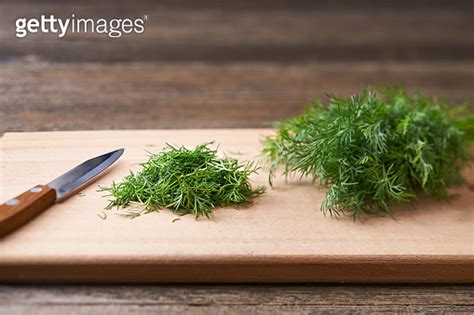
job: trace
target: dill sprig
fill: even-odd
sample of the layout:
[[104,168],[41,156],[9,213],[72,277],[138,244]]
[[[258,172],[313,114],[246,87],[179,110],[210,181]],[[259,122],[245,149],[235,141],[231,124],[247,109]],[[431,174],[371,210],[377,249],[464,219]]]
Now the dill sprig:
[[355,221],[364,214],[382,212],[392,215],[391,204],[402,202],[412,202],[419,191],[444,199],[448,197],[446,187],[461,179],[460,171],[470,160],[466,144],[474,135],[474,116],[467,111],[467,105],[449,110],[446,103],[417,93],[410,95],[400,88],[385,88],[378,92],[368,89],[357,95],[346,98],[328,96],[328,105],[316,99],[303,114],[278,125],[276,135],[267,138],[263,152],[269,159],[270,167],[270,185],[279,165],[284,165],[284,174],[298,173],[302,176],[309,176],[328,189],[327,193],[321,206],[322,211],[331,215],[351,214]]
[[159,154],[150,154],[148,161],[141,164],[141,170],[136,173],[131,172],[118,183],[113,182],[111,187],[101,187],[101,191],[107,191],[112,198],[106,209],[110,209],[114,207],[125,208],[129,206],[135,206],[134,210],[128,211],[125,215],[132,218],[144,213],[155,211],[161,208],[167,208],[177,215],[193,214],[196,218],[201,216],[210,217],[215,207],[246,203],[250,202],[252,197],[264,193],[264,187],[252,188],[249,179],[250,175],[257,172],[258,168],[251,162],[243,164],[232,158],[217,158],[217,151],[210,148],[212,142],[199,145],[192,149],[177,147],[168,144]]

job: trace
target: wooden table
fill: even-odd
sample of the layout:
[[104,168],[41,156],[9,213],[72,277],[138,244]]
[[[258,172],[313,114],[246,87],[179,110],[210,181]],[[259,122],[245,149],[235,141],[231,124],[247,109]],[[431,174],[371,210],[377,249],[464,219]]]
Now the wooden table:
[[[86,1],[54,2],[25,0],[0,4],[0,133],[11,131],[164,128],[267,127],[273,121],[299,113],[311,97],[326,92],[348,95],[367,85],[400,84],[411,90],[421,90],[431,95],[446,96],[458,101],[474,97],[474,35],[473,5],[471,1],[397,1],[395,5],[377,1],[339,1],[335,3],[312,1],[236,1],[221,3],[210,1],[103,1],[97,6]],[[473,312],[473,287],[453,285],[296,285],[246,285],[60,286],[22,286],[0,285],[0,313],[13,314],[32,313],[92,313],[109,314],[136,312],[229,313],[250,312],[276,313],[349,312]],[[47,14],[68,17],[73,13],[79,16],[101,18],[148,16],[144,35],[127,35],[117,41],[91,34],[69,36],[59,40],[51,34],[33,34],[24,39],[15,39],[14,22],[17,17]]]

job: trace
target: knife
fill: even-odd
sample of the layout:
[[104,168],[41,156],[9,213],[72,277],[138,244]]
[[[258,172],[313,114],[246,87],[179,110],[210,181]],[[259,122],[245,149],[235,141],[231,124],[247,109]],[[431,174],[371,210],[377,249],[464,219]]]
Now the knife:
[[120,149],[104,154],[86,161],[45,185],[38,185],[1,205],[0,206],[0,237],[1,237],[11,232],[27,222],[55,203],[64,200],[74,192],[85,186],[119,159],[123,153],[125,149]]

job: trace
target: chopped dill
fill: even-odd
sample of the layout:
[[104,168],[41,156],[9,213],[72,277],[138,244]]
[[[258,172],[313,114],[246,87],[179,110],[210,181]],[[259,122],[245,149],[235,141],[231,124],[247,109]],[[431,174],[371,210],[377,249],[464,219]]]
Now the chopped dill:
[[103,220],[106,220],[107,216],[107,214],[103,211],[102,210],[100,214],[97,214],[98,217]]
[[365,214],[383,212],[392,215],[391,205],[401,202],[412,202],[419,191],[445,200],[448,196],[446,188],[450,185],[461,180],[460,170],[472,160],[467,147],[468,140],[474,140],[474,117],[468,105],[451,108],[445,103],[418,93],[410,95],[400,88],[384,88],[377,92],[369,89],[348,98],[329,96],[327,106],[321,100],[314,100],[309,108],[303,114],[278,125],[276,135],[266,138],[263,153],[268,158],[270,165],[270,185],[279,165],[283,165],[285,176],[294,173],[312,177],[328,190],[321,206],[322,211],[333,216],[349,213],[356,220]]
[[251,162],[243,164],[232,158],[217,158],[217,151],[209,148],[212,142],[199,145],[192,149],[167,145],[159,154],[150,154],[148,161],[141,164],[141,170],[136,173],[132,172],[119,183],[112,183],[111,187],[100,187],[101,191],[108,192],[111,199],[107,209],[115,207],[124,208],[131,206],[136,210],[130,210],[122,216],[133,218],[145,213],[156,211],[162,208],[167,208],[177,215],[193,214],[196,218],[201,216],[212,217],[214,207],[246,203],[250,202],[252,198],[264,192],[264,187],[252,188],[249,179],[250,175],[257,172],[258,168]]

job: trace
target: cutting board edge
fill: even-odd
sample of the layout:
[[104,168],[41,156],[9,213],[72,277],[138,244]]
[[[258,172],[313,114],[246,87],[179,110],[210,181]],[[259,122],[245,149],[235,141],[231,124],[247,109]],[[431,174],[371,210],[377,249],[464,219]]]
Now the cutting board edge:
[[70,255],[62,257],[57,257],[52,258],[40,256],[35,256],[0,258],[0,266],[18,265],[22,264],[34,266],[38,265],[72,264],[80,265],[103,264],[119,264],[123,263],[134,264],[166,265],[173,264],[240,264],[244,265],[253,264],[271,264],[275,263],[296,264],[350,264],[357,263],[370,264],[374,263],[387,264],[403,263],[404,264],[429,264],[433,263],[444,264],[472,264],[474,267],[474,254],[435,254],[431,255],[427,254],[404,254],[358,255],[258,255],[213,255],[147,255],[127,256],[123,255],[102,257],[98,256],[88,257],[87,255],[71,257]]
[[334,283],[474,283],[474,255],[458,256],[414,256],[394,257],[382,259],[377,256],[370,261],[367,256],[360,260],[351,257],[345,260],[336,256],[326,257],[318,261],[263,261],[251,263],[210,261],[173,263],[133,261],[117,263],[92,262],[86,263],[72,263],[65,265],[60,262],[40,264],[20,264],[12,265],[0,264],[0,282],[5,283],[171,283],[191,282],[202,283],[216,282],[225,283],[246,283],[250,282],[271,283],[303,283],[307,282]]

